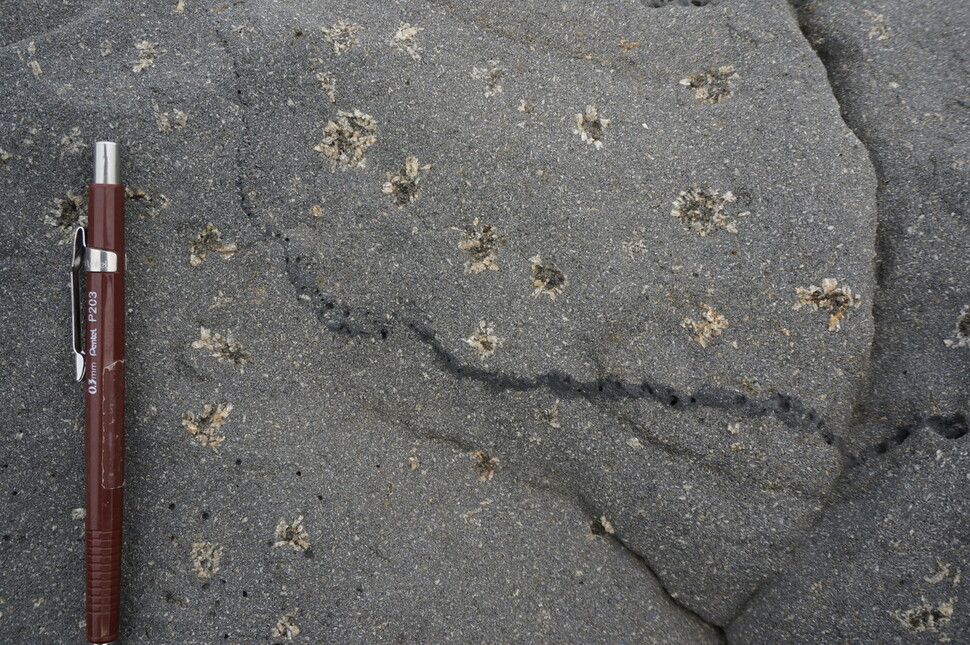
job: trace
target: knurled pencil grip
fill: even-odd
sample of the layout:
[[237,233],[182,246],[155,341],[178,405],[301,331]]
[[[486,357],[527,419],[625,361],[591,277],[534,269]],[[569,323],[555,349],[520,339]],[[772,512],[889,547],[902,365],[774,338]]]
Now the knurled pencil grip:
[[90,643],[108,643],[117,639],[119,630],[124,467],[125,314],[124,186],[118,184],[93,184],[89,185],[89,221],[87,235],[88,250],[113,252],[117,259],[117,270],[109,271],[88,267],[86,291],[81,296],[81,307],[85,328],[85,373],[83,383],[85,394],[86,516],[86,547],[87,635]]

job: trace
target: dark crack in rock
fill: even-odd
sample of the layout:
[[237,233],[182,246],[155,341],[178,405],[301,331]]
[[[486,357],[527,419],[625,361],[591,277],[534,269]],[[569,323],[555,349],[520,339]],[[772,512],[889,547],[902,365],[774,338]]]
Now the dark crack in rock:
[[756,644],[786,642],[813,643],[842,642],[914,643],[963,642],[970,633],[970,619],[964,609],[969,601],[965,576],[970,548],[966,528],[970,504],[964,492],[970,465],[970,435],[955,439],[945,438],[926,425],[916,430],[903,444],[866,469],[853,472],[842,493],[804,542],[790,571],[761,590],[739,618],[727,630],[731,641]]
[[[0,641],[82,638],[83,544],[73,512],[83,504],[80,394],[69,380],[64,343],[61,229],[43,221],[54,197],[82,193],[89,142],[110,137],[122,144],[124,180],[152,198],[129,203],[127,515],[123,599],[126,641],[211,643],[293,638],[294,642],[543,642],[720,643],[727,633],[754,642],[857,640],[871,629],[885,641],[965,636],[958,484],[966,425],[965,348],[947,346],[967,298],[961,164],[959,29],[939,25],[962,10],[823,3],[800,14],[820,61],[785,3],[595,1],[354,3],[29,2],[0,25],[2,239],[7,249],[0,330],[14,341],[0,360],[7,376],[0,562],[5,572]],[[826,329],[832,312],[793,311],[796,290],[833,275],[864,297],[836,335]],[[706,236],[687,231],[669,204],[689,186],[713,187],[737,197]],[[197,447],[179,422],[209,401],[232,401],[231,436],[216,453]],[[232,262],[185,263],[185,245],[210,225],[233,242]],[[704,103],[680,78],[729,65],[739,70],[709,85]],[[434,161],[432,183],[408,169],[408,158]],[[887,392],[869,395],[880,369],[887,373]],[[815,592],[820,570],[838,584]],[[734,205],[754,214],[736,221]]]
[[966,353],[952,349],[955,316],[970,300],[970,225],[965,214],[970,211],[970,175],[966,171],[970,131],[965,93],[970,77],[965,61],[967,4],[954,0],[939,3],[926,0],[901,5],[841,0],[800,2],[799,15],[807,38],[824,62],[847,123],[867,146],[878,176],[877,272],[872,307],[877,320],[865,396],[861,396],[852,434],[858,443],[869,443],[927,415],[946,416],[970,411],[970,383]]

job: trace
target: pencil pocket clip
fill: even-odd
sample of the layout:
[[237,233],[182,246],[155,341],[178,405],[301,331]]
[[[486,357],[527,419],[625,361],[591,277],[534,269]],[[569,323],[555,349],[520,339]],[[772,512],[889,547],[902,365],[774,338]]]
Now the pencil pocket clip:
[[79,227],[75,230],[73,242],[73,253],[71,267],[71,311],[73,356],[75,371],[75,381],[83,380],[85,369],[85,363],[84,346],[82,332],[82,324],[83,314],[81,292],[81,271],[84,265],[86,246],[85,228]]
[[77,227],[74,234],[71,270],[72,326],[73,355],[75,368],[75,380],[80,381],[84,378],[85,365],[84,340],[81,327],[84,319],[84,303],[85,299],[82,295],[81,284],[81,268],[88,272],[109,273],[117,272],[119,268],[118,255],[114,252],[89,247],[86,243],[86,233],[84,227]]

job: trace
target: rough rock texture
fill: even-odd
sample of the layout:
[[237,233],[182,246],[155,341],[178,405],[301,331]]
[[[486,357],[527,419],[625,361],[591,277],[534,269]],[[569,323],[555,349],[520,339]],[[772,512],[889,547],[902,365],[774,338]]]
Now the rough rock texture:
[[967,515],[970,509],[966,493],[967,475],[970,470],[970,437],[949,439],[926,427],[921,427],[902,445],[864,469],[855,469],[844,483],[851,496],[833,503],[806,543],[793,568],[762,594],[728,630],[729,641],[741,643],[913,643],[964,642],[970,631],[970,617],[966,611],[968,548]]
[[[918,2],[906,4],[840,1],[807,3],[798,10],[806,35],[826,65],[846,122],[867,146],[878,176],[878,291],[872,305],[879,322],[873,342],[868,395],[860,398],[855,421],[856,434],[861,444],[931,416],[937,425],[966,427],[970,398],[970,337],[964,347],[955,346],[957,321],[970,303],[970,160],[970,118],[966,88],[970,74],[966,58],[967,10],[965,2]],[[963,333],[970,332],[969,319]]]
[[[789,629],[770,609],[778,580],[800,590],[817,535],[843,514],[852,519],[857,478],[892,512],[880,475],[911,467],[908,462],[868,459],[840,480],[844,467],[911,420],[869,425],[872,361],[882,328],[871,307],[885,297],[876,280],[877,184],[868,152],[844,122],[824,68],[787,3],[727,1],[696,7],[664,2],[183,2],[55,4],[3,21],[0,104],[0,234],[7,250],[0,327],[13,346],[0,359],[6,374],[3,434],[0,640],[77,641],[83,629],[83,571],[81,454],[81,396],[68,376],[66,307],[67,234],[83,210],[91,142],[104,137],[120,141],[129,187],[129,395],[124,630],[128,642],[595,642],[716,643],[737,633],[771,642]],[[942,416],[967,408],[956,383]],[[917,606],[886,597],[880,617]],[[944,560],[954,572],[961,542],[951,542]],[[941,373],[955,383],[961,372],[949,362]],[[910,417],[932,414],[916,397]],[[850,538],[828,528],[833,549]],[[826,300],[798,299],[831,286]],[[952,637],[964,623],[953,616],[945,626]],[[952,361],[970,351],[943,346]],[[939,311],[958,306],[941,292]]]
[[808,2],[798,8],[805,33],[825,63],[846,120],[869,149],[878,175],[878,291],[874,301],[875,332],[867,393],[859,396],[852,432],[846,435],[857,462],[839,483],[833,502],[795,560],[796,566],[760,591],[728,631],[729,640],[748,643],[925,642],[965,642],[970,636],[962,571],[967,569],[970,541],[966,488],[969,472],[967,435],[970,352],[959,336],[956,323],[970,298],[970,238],[968,234],[967,107],[963,91],[970,76],[965,60],[966,6],[959,3],[917,3],[904,6],[867,2]]

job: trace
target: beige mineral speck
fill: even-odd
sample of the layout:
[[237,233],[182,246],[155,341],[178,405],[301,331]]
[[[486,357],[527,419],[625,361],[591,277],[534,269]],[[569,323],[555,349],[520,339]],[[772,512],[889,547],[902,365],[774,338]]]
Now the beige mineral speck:
[[206,350],[220,362],[227,362],[234,365],[242,370],[245,364],[252,362],[252,357],[238,342],[234,340],[230,331],[224,339],[221,334],[215,333],[204,327],[200,327],[200,338],[192,343],[193,348]]
[[341,169],[356,168],[364,168],[366,164],[365,154],[368,148],[377,143],[377,122],[373,117],[358,110],[352,112],[338,111],[336,119],[328,121],[323,130],[324,138],[314,149],[331,161],[333,170],[339,165]]
[[156,118],[157,127],[159,132],[171,132],[174,130],[183,128],[186,124],[189,118],[189,114],[179,109],[174,109],[171,113],[157,111]]
[[190,556],[194,571],[200,579],[209,579],[219,571],[221,559],[224,552],[223,546],[209,542],[194,542],[191,546]]
[[172,9],[172,13],[177,14],[183,14],[185,10],[185,0],[178,0]]
[[68,191],[66,197],[53,199],[54,206],[45,215],[45,223],[55,227],[60,234],[58,238],[58,244],[64,244],[71,241],[75,227],[87,225],[87,213],[84,204],[84,197],[76,194],[72,191]]
[[35,77],[40,77],[43,73],[42,68],[39,62],[35,60],[30,60],[28,66]]
[[208,252],[214,252],[219,254],[223,259],[228,260],[236,253],[237,247],[235,243],[227,243],[222,241],[221,233],[214,225],[210,223],[197,236],[189,245],[190,257],[190,265],[196,267],[200,265],[206,257]]
[[326,41],[331,44],[334,53],[339,56],[355,45],[359,44],[355,34],[363,29],[360,25],[341,21],[329,27],[321,27],[320,30],[323,34]]
[[531,273],[532,284],[534,288],[533,297],[538,297],[541,293],[546,295],[555,302],[557,296],[568,286],[568,281],[565,275],[554,262],[542,260],[541,256],[537,255],[531,259]]
[[575,126],[573,132],[581,137],[582,140],[598,149],[603,148],[603,136],[606,129],[610,122],[610,120],[599,116],[597,108],[593,105],[588,105],[584,113],[579,113],[575,114]]
[[891,613],[903,627],[914,633],[927,632],[937,632],[951,620],[954,612],[953,598],[946,602],[941,602],[935,605],[928,602],[926,598],[922,596],[920,605],[904,610],[899,610]]
[[470,454],[472,460],[471,469],[476,472],[478,480],[482,482],[491,480],[499,467],[499,460],[483,450],[473,450]]
[[626,255],[631,259],[647,251],[647,246],[645,240],[641,238],[642,239],[629,240],[622,242],[621,247],[625,255]]
[[288,640],[292,640],[302,632],[296,622],[295,615],[299,609],[294,609],[293,611],[281,617],[273,628],[270,633],[271,637],[276,638],[285,638]]
[[12,154],[2,148],[0,148],[0,168],[6,168],[8,161],[12,158]]
[[326,73],[321,72],[316,74],[316,80],[319,89],[325,92],[331,104],[336,103],[336,95],[337,85],[335,79]]
[[966,305],[962,310],[958,317],[955,326],[954,337],[946,339],[944,343],[947,347],[954,348],[970,348],[970,305]]
[[557,399],[550,409],[539,409],[536,414],[537,418],[556,430],[562,427],[559,417],[560,412],[559,407],[560,401]]
[[87,147],[87,145],[81,136],[81,130],[77,127],[73,127],[70,131],[61,137],[60,144],[65,150],[61,154],[62,159],[65,151],[75,154],[79,153]]
[[864,8],[863,12],[870,21],[870,28],[868,34],[869,39],[875,39],[878,41],[887,40],[890,36],[890,31],[887,25],[883,14],[880,14]]
[[694,340],[703,347],[707,347],[716,337],[721,335],[728,326],[728,319],[706,304],[701,303],[699,306],[702,310],[700,316],[700,320],[694,320],[690,318],[685,318],[682,322],[682,327],[691,330],[694,335]]
[[483,224],[477,216],[472,222],[471,226],[465,229],[464,235],[459,244],[459,248],[468,252],[470,257],[469,261],[465,265],[465,272],[475,274],[488,270],[493,271],[499,271],[499,266],[497,262],[498,240],[495,228],[489,224]]
[[160,193],[154,196],[150,195],[143,189],[127,186],[125,190],[126,201],[136,204],[144,203],[150,205],[144,213],[149,216],[154,216],[158,214],[160,209],[168,208],[171,204],[171,200],[164,195]]
[[931,584],[938,584],[950,576],[950,572],[949,565],[937,557],[936,562],[937,570],[932,576],[923,576],[925,581]]
[[484,360],[493,355],[502,341],[495,335],[493,326],[481,320],[477,329],[469,338],[465,339],[466,343],[475,349],[481,359]]
[[604,515],[595,519],[590,522],[588,539],[607,536],[608,535],[615,535],[616,531],[615,528],[609,520]]
[[704,71],[680,80],[680,84],[693,88],[697,100],[702,103],[716,104],[721,102],[732,95],[731,80],[738,77],[734,67],[729,64],[715,68],[710,68]]
[[501,82],[505,74],[505,70],[498,65],[499,61],[495,60],[490,60],[487,67],[483,68],[473,67],[471,75],[474,79],[483,81],[485,84],[484,97],[492,97],[504,91]]
[[387,180],[383,186],[382,193],[393,196],[398,208],[402,208],[408,204],[417,200],[420,195],[420,183],[422,178],[419,173],[427,172],[432,167],[428,164],[422,165],[415,156],[408,156],[405,161],[405,167],[400,172],[387,172]]
[[276,541],[273,546],[273,548],[288,546],[297,551],[303,551],[310,547],[309,536],[302,523],[304,519],[302,515],[288,523],[285,519],[280,519],[275,529],[274,534]]
[[460,515],[461,519],[466,523],[473,523],[481,526],[481,519],[476,517],[486,511],[488,507],[494,503],[495,500],[487,499],[479,502],[478,506]]
[[211,447],[216,453],[226,438],[220,430],[233,409],[232,403],[220,404],[206,404],[200,414],[187,412],[183,415],[182,424],[188,433],[193,436],[200,445]]
[[143,40],[135,43],[136,55],[132,71],[138,73],[148,68],[155,66],[155,58],[163,52],[158,47],[158,43]]
[[726,206],[736,201],[735,195],[731,191],[722,192],[717,190],[692,187],[680,192],[673,204],[671,215],[680,219],[688,229],[693,231],[704,237],[718,230],[723,229],[735,234],[738,232],[735,218],[746,216],[751,213],[745,212],[730,216],[725,210]]
[[822,310],[829,313],[828,326],[828,331],[837,332],[841,330],[841,322],[852,308],[858,308],[861,303],[861,296],[852,293],[851,288],[846,285],[839,287],[836,279],[822,279],[822,288],[812,285],[807,288],[797,287],[796,292],[798,300],[792,308],[798,310],[805,305],[815,310]]
[[103,40],[99,45],[99,50],[102,57],[105,57],[113,53],[113,43],[109,40]]
[[398,51],[408,54],[414,61],[420,61],[421,57],[420,52],[423,50],[416,44],[416,39],[419,33],[424,29],[405,22],[400,25],[390,41],[391,46]]

